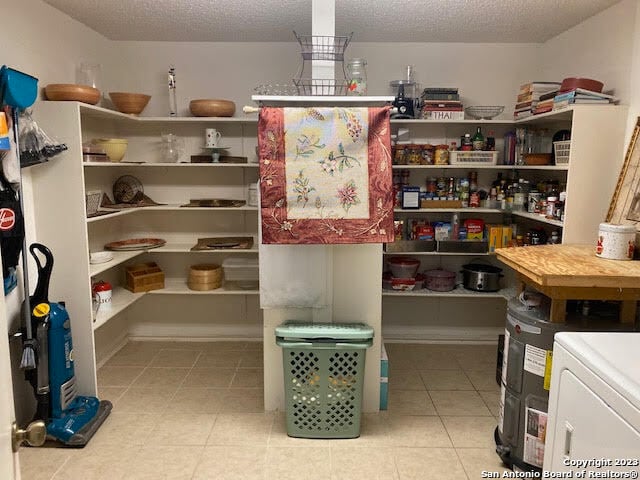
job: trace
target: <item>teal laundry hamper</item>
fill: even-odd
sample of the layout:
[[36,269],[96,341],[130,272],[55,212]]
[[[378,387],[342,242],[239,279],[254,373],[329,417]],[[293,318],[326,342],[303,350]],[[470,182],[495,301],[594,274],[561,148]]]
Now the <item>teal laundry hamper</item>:
[[276,328],[276,342],[283,350],[284,385],[285,393],[287,434],[292,437],[311,438],[354,438],[360,435],[361,413],[366,351],[373,343],[373,329],[365,324],[316,323],[288,321]]

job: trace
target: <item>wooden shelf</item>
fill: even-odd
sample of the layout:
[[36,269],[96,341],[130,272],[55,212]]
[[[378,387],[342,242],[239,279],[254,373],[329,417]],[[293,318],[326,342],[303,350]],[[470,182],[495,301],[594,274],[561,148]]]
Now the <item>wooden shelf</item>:
[[390,124],[434,124],[438,125],[455,124],[469,125],[467,124],[478,125],[511,125],[515,122],[511,119],[502,119],[480,120],[476,119],[452,120],[404,119],[391,119]]
[[112,268],[148,251],[149,250],[137,250],[135,251],[112,251],[114,257],[111,261],[103,263],[97,264],[90,264],[90,276],[92,277],[111,268]]
[[150,294],[159,294],[202,295],[259,295],[259,290],[231,289],[226,289],[223,283],[223,286],[217,289],[206,291],[197,291],[189,289],[187,285],[187,280],[183,278],[178,279],[176,278],[165,279],[165,288],[148,292]]
[[496,255],[492,252],[473,253],[467,252],[444,252],[432,251],[428,252],[416,251],[405,251],[391,252],[383,251],[383,255],[416,256],[475,256],[473,257],[479,256]]
[[140,163],[113,162],[83,162],[83,166],[89,168],[121,168],[125,167],[142,168],[164,167],[169,168],[218,168],[231,167],[258,168],[260,164],[256,163],[173,163],[151,162]]
[[144,293],[133,293],[122,287],[114,287],[112,294],[112,306],[108,309],[99,310],[93,321],[93,329],[95,330],[105,324],[112,318],[134,303],[143,296],[146,294]]
[[435,213],[452,212],[461,212],[484,213],[504,213],[504,211],[499,209],[485,208],[430,208],[410,209],[394,208],[394,212],[399,213],[427,213],[431,212]]
[[493,170],[541,170],[562,171],[566,171],[569,169],[569,165],[530,165],[532,166],[524,165],[459,165],[394,165],[391,167],[395,170],[412,170],[414,169],[419,170],[423,169],[428,170],[455,169],[460,170],[467,170],[471,169],[476,170],[482,169]]
[[520,217],[547,224],[556,226],[562,228],[563,226],[563,222],[558,220],[548,219],[543,215],[538,214],[534,214],[522,211],[509,211],[512,215]]
[[[225,248],[202,250],[192,251],[191,248],[197,243],[197,239],[190,243],[184,243],[174,242],[165,244],[164,246],[149,250],[150,252],[171,253],[182,253],[205,254],[219,253],[228,254],[253,254],[258,253],[257,242],[256,238],[254,236],[254,246],[250,249],[239,249]],[[241,234],[235,235],[226,235],[229,236],[250,236]]]
[[156,117],[134,116],[121,113],[117,111],[78,102],[74,102],[79,106],[81,114],[88,117],[103,119],[114,119],[136,123],[238,123],[257,124],[257,116],[235,117]]
[[505,288],[495,292],[480,292],[466,289],[459,285],[458,284],[454,290],[447,292],[438,292],[425,289],[409,291],[401,291],[383,290],[382,295],[384,297],[420,297],[443,298],[490,298],[508,299],[515,295],[515,288]]
[[395,170],[414,169],[422,169],[433,170],[448,169],[467,170],[471,169],[475,170],[479,169],[498,170],[510,170],[514,168],[514,165],[482,165],[484,164],[476,165],[465,165],[456,164],[452,165],[394,165],[391,167]]
[[257,211],[259,207],[246,205],[238,207],[182,207],[179,205],[163,205],[140,207],[135,207],[118,210],[108,214],[95,217],[86,218],[87,223],[95,222],[110,219],[119,216],[136,213],[142,211],[206,211],[210,212],[249,211]]

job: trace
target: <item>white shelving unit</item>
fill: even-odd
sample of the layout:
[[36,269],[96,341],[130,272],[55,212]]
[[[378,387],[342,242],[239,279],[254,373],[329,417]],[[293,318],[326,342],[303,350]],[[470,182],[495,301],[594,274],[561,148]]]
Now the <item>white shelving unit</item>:
[[[627,113],[626,106],[579,105],[559,111],[535,116],[515,122],[506,120],[439,122],[428,120],[391,120],[394,131],[400,127],[409,129],[412,143],[448,144],[452,141],[459,141],[460,135],[474,131],[476,126],[481,126],[485,135],[490,130],[494,130],[499,155],[498,162],[502,161],[503,144],[502,139],[505,132],[519,126],[541,127],[553,132],[562,129],[571,129],[571,150],[569,163],[565,165],[530,166],[524,165],[394,165],[393,170],[408,170],[410,174],[409,185],[423,185],[426,177],[453,177],[477,170],[479,186],[488,186],[499,172],[511,172],[520,177],[542,180],[550,177],[567,183],[567,197],[564,222],[521,211],[506,211],[484,208],[451,209],[447,208],[394,209],[396,219],[424,218],[433,221],[437,220],[448,221],[452,213],[458,213],[462,220],[469,218],[484,218],[487,223],[501,223],[505,220],[518,224],[525,230],[535,226],[561,230],[562,243],[594,243],[599,223],[604,219],[617,177],[602,173],[619,170],[623,157],[622,151]],[[510,271],[505,269],[504,290],[490,294],[457,288],[451,292],[432,292],[425,290],[406,292],[383,291],[383,323],[387,334],[402,338],[431,340],[430,332],[437,332],[437,339],[461,340],[460,327],[477,332],[477,339],[496,340],[486,336],[490,330],[497,335],[504,326],[505,297],[515,294],[509,286],[513,281]],[[475,257],[497,265],[492,254],[421,252],[384,252],[384,259],[397,255],[412,256],[422,261],[419,271],[435,268],[442,268],[457,272],[462,264],[470,262]],[[478,308],[479,299],[490,303]]]
[[[64,299],[70,314],[74,338],[74,353],[80,394],[96,394],[96,336],[103,344],[125,338],[129,329],[139,332],[154,328],[155,322],[168,320],[157,316],[157,311],[179,311],[184,333],[188,336],[191,330],[215,337],[218,319],[228,328],[229,322],[252,325],[252,331],[257,330],[261,315],[256,299],[258,291],[225,288],[204,292],[191,291],[186,284],[189,265],[197,263],[220,263],[230,255],[257,256],[258,208],[250,205],[229,208],[181,207],[192,199],[213,198],[248,200],[248,185],[257,181],[257,117],[235,118],[181,117],[177,118],[135,117],[99,107],[73,102],[39,102],[33,112],[38,124],[68,146],[68,151],[46,164],[30,169],[33,191],[38,241],[48,246],[56,256],[50,295],[52,299]],[[161,205],[120,210],[88,219],[85,214],[85,191],[101,190],[110,196],[113,183],[120,175],[134,175],[142,181],[145,194]],[[185,156],[180,160],[189,162],[189,155],[204,155],[204,129],[212,125],[222,132],[227,155],[247,157],[247,163],[162,163],[160,147],[161,134],[172,132],[184,140]],[[155,261],[165,271],[165,288],[145,293],[133,293],[125,288],[125,267],[132,263]],[[82,161],[82,144],[92,138],[128,138],[128,148],[123,162],[86,163]],[[124,238],[162,237],[167,243],[160,248],[136,251],[115,252],[112,261],[94,265],[89,263],[89,252],[103,249],[106,243]],[[251,236],[255,245],[249,249],[219,249],[192,251],[199,238]],[[94,319],[90,284],[100,278],[114,285],[111,308],[99,310]],[[211,298],[214,305],[197,300]]]

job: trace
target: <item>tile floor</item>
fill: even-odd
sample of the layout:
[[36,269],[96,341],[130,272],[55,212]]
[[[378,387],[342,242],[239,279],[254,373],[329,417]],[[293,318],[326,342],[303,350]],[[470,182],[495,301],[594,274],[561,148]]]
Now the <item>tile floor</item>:
[[469,346],[386,344],[390,360],[389,409],[384,413],[363,415],[361,435],[358,439],[340,440],[293,439],[287,436],[283,413],[263,413],[262,344],[241,342],[205,343],[131,342],[110,359],[98,372],[99,395],[115,403],[112,413],[85,449],[24,448],[20,451],[23,480],[163,479],[268,480],[304,479],[341,480],[479,479],[483,470],[501,472],[505,470],[494,452],[493,436],[496,420],[499,390],[495,382],[495,346]]

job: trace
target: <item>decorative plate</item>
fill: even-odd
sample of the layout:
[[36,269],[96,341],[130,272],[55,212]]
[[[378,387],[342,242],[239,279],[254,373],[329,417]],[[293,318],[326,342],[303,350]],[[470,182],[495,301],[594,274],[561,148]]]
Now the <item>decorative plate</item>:
[[136,250],[145,250],[160,247],[166,244],[165,239],[153,238],[139,238],[135,239],[128,239],[109,243],[105,245],[105,249],[117,251]]

